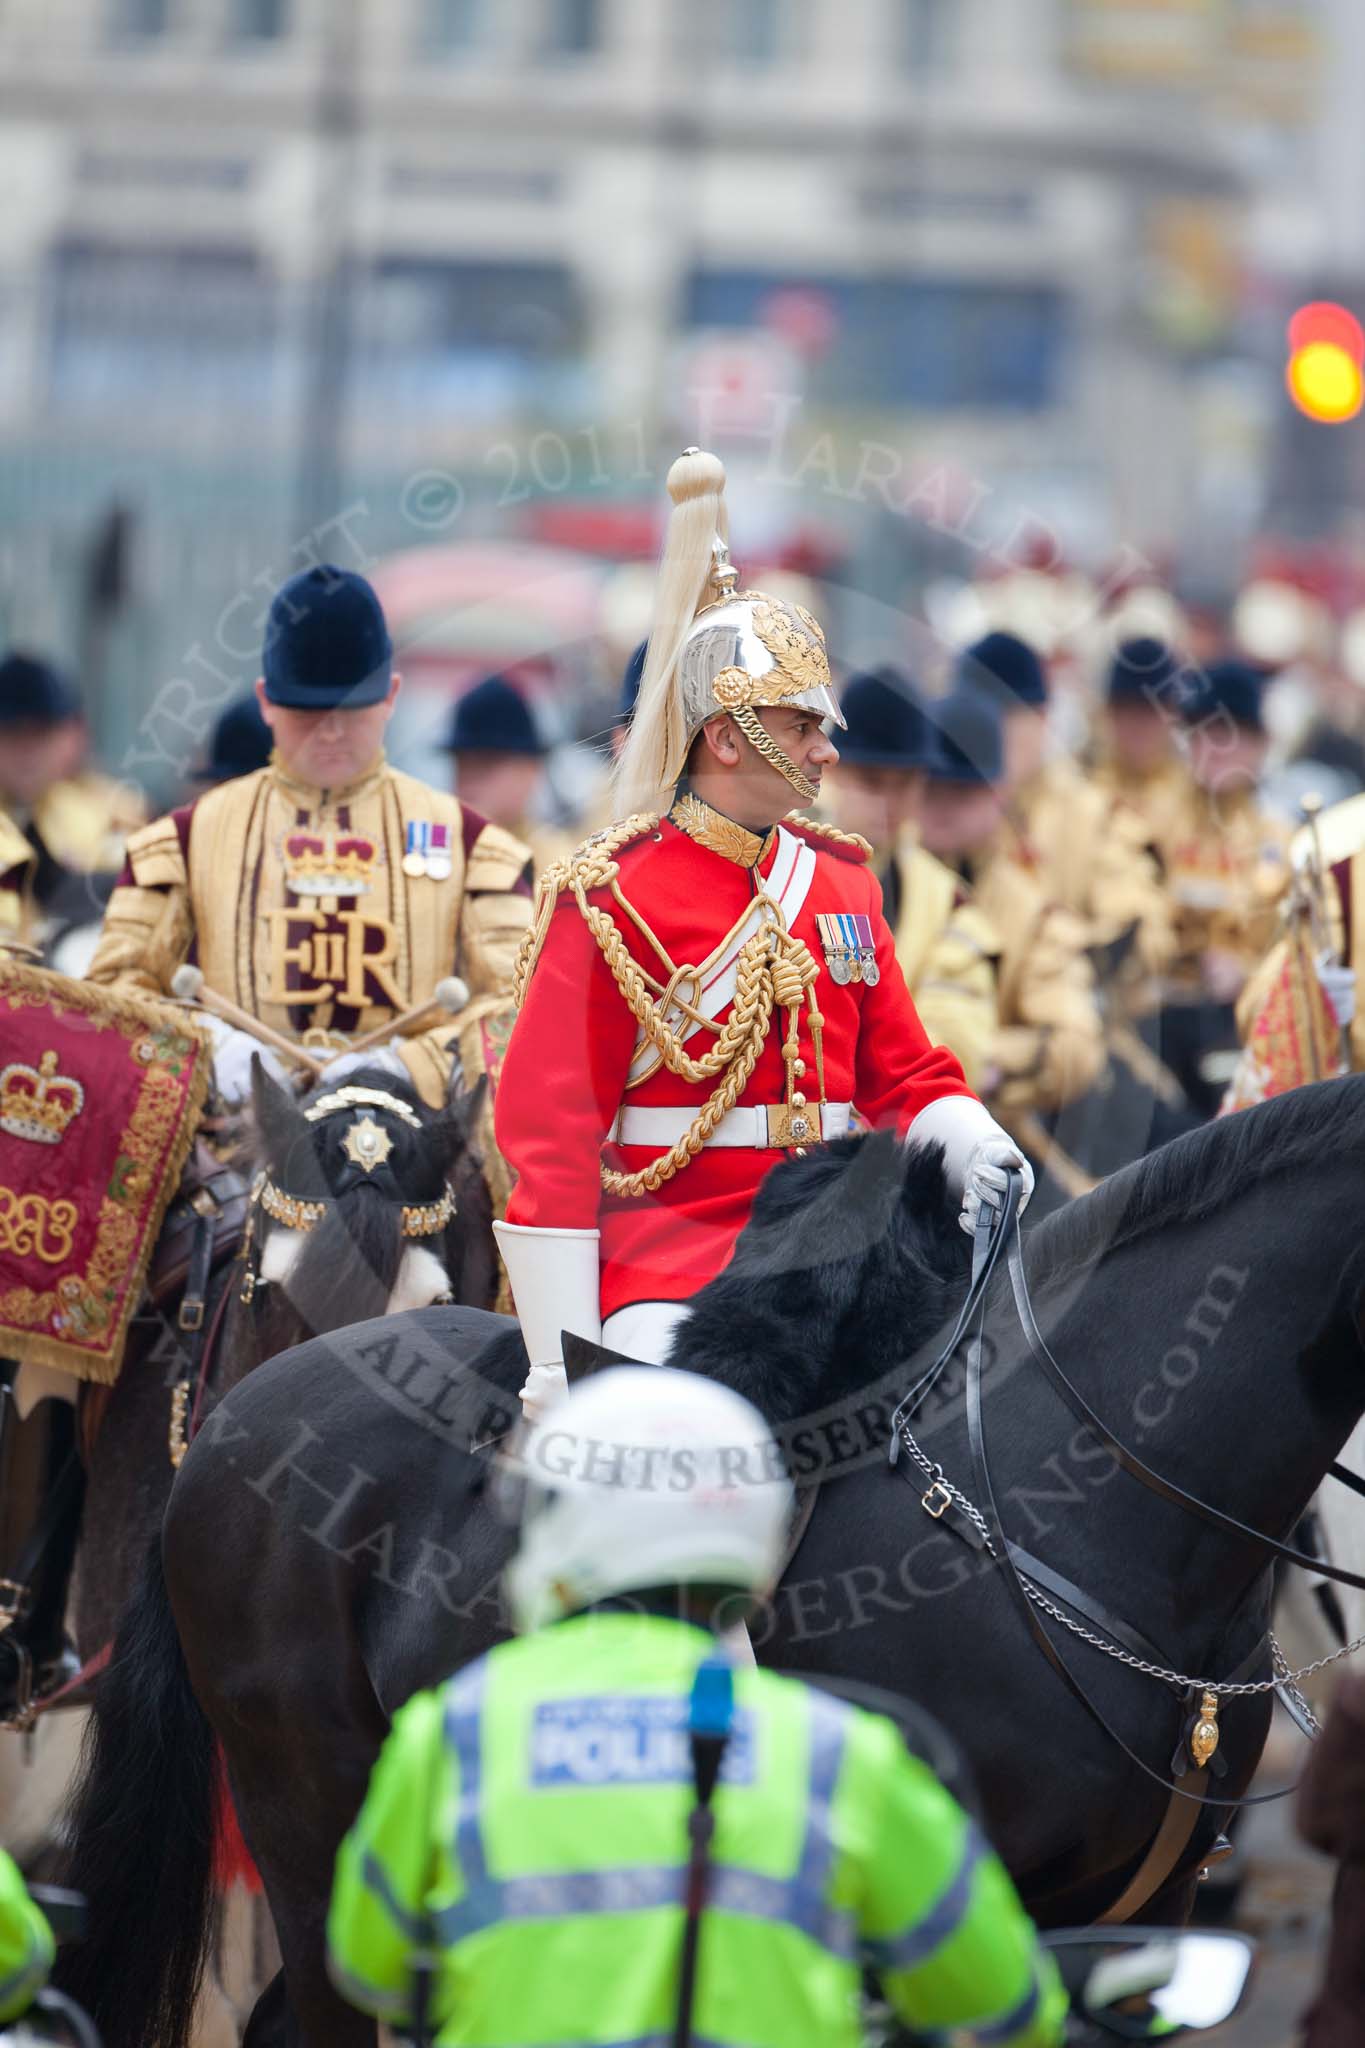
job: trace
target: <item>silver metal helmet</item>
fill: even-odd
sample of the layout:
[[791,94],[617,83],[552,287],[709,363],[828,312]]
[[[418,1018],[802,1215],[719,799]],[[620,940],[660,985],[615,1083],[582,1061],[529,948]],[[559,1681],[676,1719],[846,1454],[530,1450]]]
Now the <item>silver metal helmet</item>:
[[697,614],[685,637],[675,669],[689,744],[709,719],[729,713],[751,741],[808,802],[816,792],[767,733],[754,713],[761,708],[801,709],[846,726],[833,689],[823,631],[814,617],[803,607],[759,591],[734,591],[737,576],[723,541],[717,537],[712,582],[722,594]]
[[711,717],[744,709],[781,707],[806,709],[845,726],[833,689],[823,630],[807,609],[759,591],[735,592],[736,574],[723,539],[714,542],[715,565],[710,579],[720,595],[697,614],[684,639],[676,670],[689,742]]

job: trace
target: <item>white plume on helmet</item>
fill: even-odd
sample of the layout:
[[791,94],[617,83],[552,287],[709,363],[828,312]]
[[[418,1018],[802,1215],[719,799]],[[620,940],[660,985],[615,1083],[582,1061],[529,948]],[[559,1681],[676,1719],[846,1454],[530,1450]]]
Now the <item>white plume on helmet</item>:
[[520,1543],[504,1579],[515,1624],[524,1632],[587,1607],[602,1598],[656,1586],[718,1584],[761,1594],[772,1585],[780,1568],[794,1496],[776,1445],[759,1412],[737,1394],[706,1378],[670,1368],[625,1366],[601,1371],[577,1385],[532,1429],[520,1455]]

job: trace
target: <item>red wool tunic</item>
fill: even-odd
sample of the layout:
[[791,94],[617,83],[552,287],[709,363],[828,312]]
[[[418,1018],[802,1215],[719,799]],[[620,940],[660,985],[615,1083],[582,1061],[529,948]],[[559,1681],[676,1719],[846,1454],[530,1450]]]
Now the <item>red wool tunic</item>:
[[[620,1198],[601,1189],[598,1165],[636,1173],[667,1149],[669,1143],[618,1146],[607,1139],[619,1108],[684,1107],[694,1116],[717,1082],[690,1083],[661,1066],[626,1092],[637,1049],[638,1027],[572,895],[560,896],[505,1057],[495,1110],[497,1144],[517,1177],[506,1219],[517,1226],[601,1230],[601,1315],[644,1300],[687,1300],[726,1266],[764,1176],[786,1154],[774,1148],[708,1146],[652,1194]],[[837,846],[791,822],[780,829],[755,869],[702,845],[667,821],[619,852],[619,887],[677,965],[705,963],[762,887],[792,905],[805,894],[788,923],[821,967],[815,992],[822,1015],[826,1100],[853,1104],[870,1125],[904,1131],[930,1102],[948,1095],[971,1095],[955,1055],[928,1040],[897,962],[878,884],[859,849]],[[817,919],[824,912],[870,919],[880,979],[839,984],[830,971]],[[739,1105],[781,1105],[787,1083],[781,1048],[789,1012],[778,1011]],[[657,956],[605,889],[588,898],[611,914],[636,961],[658,981],[664,976]],[[799,1051],[807,1070],[799,1084],[813,1106],[818,1098],[817,1071],[804,1004]],[[696,1059],[713,1047],[714,1033],[703,1029],[686,1041]]]

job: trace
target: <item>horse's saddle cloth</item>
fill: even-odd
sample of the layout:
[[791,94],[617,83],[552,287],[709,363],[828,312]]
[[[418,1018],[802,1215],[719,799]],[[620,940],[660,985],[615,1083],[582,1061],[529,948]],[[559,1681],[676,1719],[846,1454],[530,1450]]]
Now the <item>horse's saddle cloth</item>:
[[163,1306],[183,1292],[187,1280],[194,1243],[202,1221],[208,1220],[212,1233],[211,1266],[216,1266],[236,1249],[244,1226],[249,1196],[249,1181],[240,1171],[219,1161],[202,1139],[196,1140],[175,1196],[167,1210],[148,1273],[147,1294],[154,1305]]

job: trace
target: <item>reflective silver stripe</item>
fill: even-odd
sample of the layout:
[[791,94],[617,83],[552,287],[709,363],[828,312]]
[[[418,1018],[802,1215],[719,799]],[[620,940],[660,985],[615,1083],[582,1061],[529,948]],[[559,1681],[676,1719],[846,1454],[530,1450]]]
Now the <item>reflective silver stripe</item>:
[[806,1830],[792,1892],[791,1921],[835,1954],[856,1954],[856,1926],[851,1915],[837,1912],[828,1899],[835,1854],[832,1805],[852,1712],[846,1705],[812,1688],[806,1693],[810,1730],[810,1747]]
[[[647,1911],[682,1906],[684,1876],[682,1862],[561,1872],[525,1873],[499,1882],[489,1875],[481,1815],[481,1716],[487,1682],[483,1659],[453,1680],[445,1696],[445,1733],[459,1765],[459,1800],[454,1851],[464,1891],[458,1902],[430,1914],[430,1930],[447,1946],[504,1919],[558,1918],[609,1912]],[[850,1709],[815,1691],[809,1694],[810,1754],[806,1829],[795,1876],[787,1880],[720,1863],[712,1867],[710,1899],[716,1909],[794,1927],[842,1959],[855,1959],[858,1949],[854,1916],[831,1905],[826,1897],[834,1859],[831,1806],[843,1754]]]
[[32,1995],[42,1987],[47,1973],[48,1959],[43,1945],[37,1938],[29,1936],[26,1956],[20,1967],[0,1983],[0,2004],[8,2004],[26,1994]]
[[1003,2017],[988,2024],[974,2023],[970,2029],[980,2044],[1007,2043],[1033,2021],[1040,1999],[1040,1984],[1035,1971],[1029,1991],[1016,2007]]
[[[482,1765],[481,1720],[487,1681],[486,1659],[481,1659],[456,1676],[446,1690],[444,1728],[447,1741],[455,1754],[459,1781],[454,1855],[465,1893],[455,1906],[432,1916],[435,1929],[443,1940],[451,1940],[501,1918],[500,1886],[489,1877],[482,1825]],[[461,1922],[457,1932],[449,1932],[448,1924],[454,1918]]]
[[327,1973],[337,1990],[351,2003],[386,2020],[402,2021],[408,2018],[408,2007],[403,1995],[380,1990],[349,1971],[329,1948],[326,1959]]
[[969,1827],[957,1869],[938,1899],[918,1921],[894,1936],[864,1939],[861,1952],[871,1968],[882,1970],[907,1970],[921,1965],[956,1932],[968,1914],[973,1876],[978,1865],[991,1851],[975,1827]]
[[[555,1919],[664,1910],[683,1906],[684,1870],[681,1864],[616,1866],[596,1870],[529,1874],[483,1885],[448,1908],[432,1913],[432,1931],[441,1942],[451,1945],[501,1920]],[[842,1960],[853,1961],[858,1951],[854,1916],[831,1907],[822,1899],[803,1896],[799,1880],[786,1880],[721,1863],[711,1868],[708,1903],[713,1910],[788,1926],[807,1935]]]
[[410,1941],[424,1942],[430,1939],[430,1921],[427,1916],[416,1914],[399,1900],[386,1871],[372,1851],[366,1851],[362,1859],[361,1876],[366,1889],[378,1899],[402,1934]]

